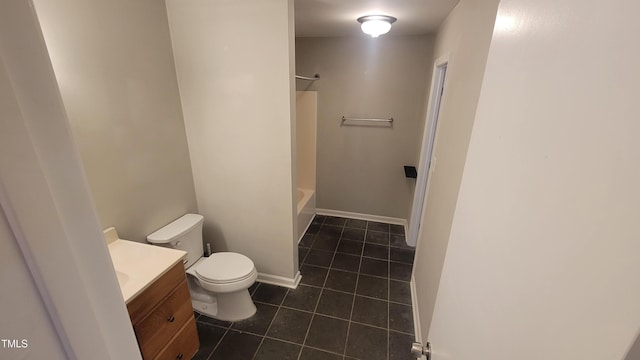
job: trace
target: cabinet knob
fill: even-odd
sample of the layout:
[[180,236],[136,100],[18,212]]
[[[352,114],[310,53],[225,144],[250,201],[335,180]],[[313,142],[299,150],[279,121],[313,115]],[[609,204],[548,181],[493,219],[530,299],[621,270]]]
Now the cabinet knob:
[[183,354],[181,353],[179,353],[176,358],[177,359],[179,360],[183,358]]
[[175,317],[173,315],[171,316],[166,320],[171,323],[175,321]]

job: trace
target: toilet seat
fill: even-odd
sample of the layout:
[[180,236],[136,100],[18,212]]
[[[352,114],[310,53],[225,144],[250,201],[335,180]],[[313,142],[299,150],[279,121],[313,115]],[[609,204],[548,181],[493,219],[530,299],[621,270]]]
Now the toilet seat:
[[199,262],[198,263],[195,272],[200,280],[212,284],[228,284],[242,281],[254,276],[256,271],[254,264],[249,258],[241,254],[230,252],[215,253]]

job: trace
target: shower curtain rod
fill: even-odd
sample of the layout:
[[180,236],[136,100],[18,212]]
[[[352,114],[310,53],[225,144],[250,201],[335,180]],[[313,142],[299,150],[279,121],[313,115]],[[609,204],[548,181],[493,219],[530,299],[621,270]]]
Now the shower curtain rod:
[[314,77],[309,77],[297,75],[295,75],[296,80],[297,79],[310,81],[314,81],[319,79],[320,78],[319,74],[315,74]]

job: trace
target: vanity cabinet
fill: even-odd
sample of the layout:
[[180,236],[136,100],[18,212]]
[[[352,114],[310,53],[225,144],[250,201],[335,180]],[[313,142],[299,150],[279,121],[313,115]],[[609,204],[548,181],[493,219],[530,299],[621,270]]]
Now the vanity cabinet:
[[192,359],[199,347],[199,343],[191,301],[183,264],[179,262],[127,304],[128,310],[142,355],[144,359]]

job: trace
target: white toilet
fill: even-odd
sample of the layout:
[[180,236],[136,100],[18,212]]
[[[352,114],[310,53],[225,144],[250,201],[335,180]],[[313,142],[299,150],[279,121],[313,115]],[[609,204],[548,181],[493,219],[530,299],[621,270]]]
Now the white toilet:
[[237,321],[251,317],[256,312],[256,308],[247,289],[256,281],[257,272],[252,260],[241,254],[230,252],[223,252],[215,253],[208,257],[204,257],[202,237],[203,216],[196,214],[187,214],[149,235],[146,239],[152,244],[179,249],[187,252],[184,264],[194,310],[202,314],[216,319],[228,321]]

